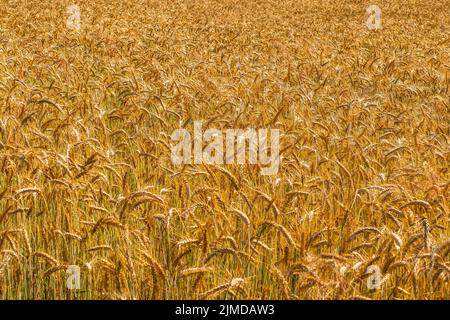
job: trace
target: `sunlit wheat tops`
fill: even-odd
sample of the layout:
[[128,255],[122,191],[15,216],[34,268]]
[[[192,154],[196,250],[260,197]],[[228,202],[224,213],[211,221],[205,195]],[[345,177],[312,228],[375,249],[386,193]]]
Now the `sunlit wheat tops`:
[[[447,299],[450,295],[449,70],[448,1],[353,1],[283,0],[261,1],[199,0],[181,1],[31,0],[21,3],[3,1],[0,12],[0,299]],[[200,137],[194,134],[201,124]]]

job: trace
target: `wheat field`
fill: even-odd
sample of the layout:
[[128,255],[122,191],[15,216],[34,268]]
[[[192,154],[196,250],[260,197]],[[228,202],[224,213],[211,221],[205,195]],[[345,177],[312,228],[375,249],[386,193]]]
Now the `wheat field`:
[[[2,0],[0,4],[0,299],[449,299],[450,293],[450,177],[449,173],[450,1],[400,0],[396,1],[244,0],[126,0],[28,1]],[[260,175],[261,165],[172,164],[170,134],[179,127],[189,130],[198,119],[211,128],[279,128],[281,164],[277,175]],[[382,29],[368,30],[366,8],[373,3],[382,9]],[[80,30],[67,29],[67,7],[74,2],[81,8]],[[68,266],[80,266],[82,287],[74,291],[66,287]],[[375,289],[369,285],[376,272],[379,281]]]

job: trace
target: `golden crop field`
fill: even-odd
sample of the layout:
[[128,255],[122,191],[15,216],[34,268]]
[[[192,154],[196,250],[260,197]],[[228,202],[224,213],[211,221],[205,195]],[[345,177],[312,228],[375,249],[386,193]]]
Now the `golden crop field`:
[[[120,0],[29,1],[0,0],[0,299],[450,299],[450,116],[450,1],[400,0],[340,0]],[[195,121],[202,121],[204,129],[279,129],[280,165],[276,174],[262,175],[263,164],[176,164],[172,161],[173,131],[183,128],[192,133]],[[374,3],[381,9],[381,29],[369,30],[367,8]],[[73,3],[79,7],[80,29],[67,27],[75,11],[67,11]],[[74,278],[78,266],[80,285],[73,289]]]

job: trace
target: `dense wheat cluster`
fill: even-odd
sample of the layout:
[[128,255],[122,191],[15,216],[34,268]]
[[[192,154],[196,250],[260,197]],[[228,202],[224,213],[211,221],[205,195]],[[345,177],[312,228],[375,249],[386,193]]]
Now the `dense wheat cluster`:
[[[74,2],[81,8],[81,30],[71,30],[66,27],[68,1],[0,1],[0,299],[444,299],[450,297],[449,52],[450,1],[376,0],[382,11],[382,29],[371,31],[366,27],[368,1],[270,0],[82,0]],[[194,121],[203,121],[205,128],[279,128],[282,162],[278,175],[260,175],[261,165],[174,165],[171,160],[171,133],[178,128],[192,129]],[[66,289],[66,268],[71,265],[81,266],[81,290]],[[379,289],[367,287],[371,269],[378,267],[382,277]]]

